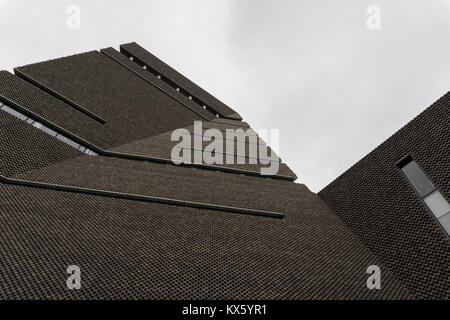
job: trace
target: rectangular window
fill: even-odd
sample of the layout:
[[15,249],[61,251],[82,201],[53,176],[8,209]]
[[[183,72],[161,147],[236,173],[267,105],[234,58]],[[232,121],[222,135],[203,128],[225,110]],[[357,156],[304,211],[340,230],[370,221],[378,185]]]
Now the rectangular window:
[[450,237],[450,206],[448,202],[438,189],[436,188],[416,162],[409,156],[399,162],[398,166],[402,171],[415,189],[426,205]]

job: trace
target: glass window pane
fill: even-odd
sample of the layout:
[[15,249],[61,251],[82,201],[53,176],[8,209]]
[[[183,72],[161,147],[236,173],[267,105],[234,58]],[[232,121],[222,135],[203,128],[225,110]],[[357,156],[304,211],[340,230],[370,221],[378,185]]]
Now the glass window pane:
[[77,149],[81,146],[77,143],[66,137],[62,135],[58,134],[56,137],[56,138],[69,145]]
[[60,134],[57,134],[56,138],[65,143],[67,143],[67,141],[68,139],[64,136]]
[[417,191],[422,197],[426,195],[435,189],[434,185],[431,182],[415,161],[411,161],[401,169],[410,181]]
[[442,216],[438,219],[443,228],[444,228],[449,235],[450,235],[450,213],[445,214],[447,215]]
[[42,124],[38,122],[34,122],[33,125],[35,127],[38,129],[40,129],[42,126]]
[[33,119],[27,117],[21,113],[1,103],[0,104],[0,109],[22,120],[36,128],[48,134],[69,145],[74,148],[79,149],[80,151],[90,155],[96,155],[98,154],[82,146],[76,142],[66,137],[47,127],[41,123],[33,120]]
[[52,136],[56,136],[57,134],[56,132],[45,126],[41,126],[39,129]]
[[79,144],[70,139],[66,138],[66,139],[65,143],[71,146],[76,149],[77,149],[81,146]]
[[449,212],[450,212],[450,206],[446,199],[443,196],[438,190],[437,190],[432,193],[424,198],[424,200],[427,205],[436,217],[437,218],[438,218],[444,215]]
[[5,105],[3,107],[2,105],[2,110],[3,110],[20,119],[25,121],[27,118],[28,117],[16,111]]

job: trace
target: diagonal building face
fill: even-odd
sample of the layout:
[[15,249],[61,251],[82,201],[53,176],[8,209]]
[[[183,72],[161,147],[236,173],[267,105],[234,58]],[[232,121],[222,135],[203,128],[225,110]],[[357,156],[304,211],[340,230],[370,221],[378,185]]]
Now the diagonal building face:
[[[435,262],[417,284],[410,276],[405,276],[392,250],[397,250],[402,258],[410,251],[385,243],[385,252],[376,244],[381,236],[374,229],[378,223],[374,217],[366,224],[355,218],[362,209],[367,215],[367,207],[342,208],[338,204],[350,203],[335,197],[350,191],[332,184],[318,195],[296,181],[297,175],[269,149],[267,154],[249,154],[256,143],[258,150],[266,146],[262,138],[243,138],[244,155],[237,153],[239,147],[214,151],[214,156],[224,161],[209,163],[203,157],[209,142],[219,140],[223,146],[235,138],[225,135],[228,130],[253,132],[239,114],[177,72],[135,43],[120,46],[120,52],[109,48],[16,68],[14,74],[0,71],[0,181],[0,254],[3,258],[0,268],[0,299],[7,299],[319,299],[373,299],[448,298],[448,272],[441,271],[442,278],[427,282],[427,276],[445,268],[446,260]],[[437,235],[435,227],[428,243],[442,257],[447,258],[450,246],[446,233]],[[82,269],[82,286],[80,290],[68,290],[66,269],[73,264]],[[366,284],[368,266],[377,265],[382,271],[382,288],[369,290]],[[179,150],[172,133],[177,130],[187,133],[190,143]],[[174,150],[182,152],[191,160],[178,165],[173,161]],[[275,162],[277,170],[269,175],[261,173]],[[206,138],[211,132],[222,133],[222,139]],[[446,179],[432,181],[437,185],[448,183],[448,170]],[[440,109],[449,111],[448,98]],[[437,130],[448,125],[448,117]],[[448,199],[448,187],[443,194]]]
[[389,266],[415,296],[424,299],[450,299],[450,119],[450,91],[387,140],[321,191],[319,195],[329,206],[373,253]]

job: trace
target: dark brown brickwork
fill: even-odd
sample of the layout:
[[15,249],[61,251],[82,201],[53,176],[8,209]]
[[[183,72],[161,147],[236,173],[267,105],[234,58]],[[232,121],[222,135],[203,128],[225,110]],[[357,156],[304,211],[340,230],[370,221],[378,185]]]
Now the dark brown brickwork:
[[[449,280],[450,243],[395,165],[404,155],[411,154],[448,199],[449,195],[449,112],[450,94],[448,94],[320,193],[321,199],[304,185],[291,181],[295,174],[284,163],[280,163],[280,173],[292,179],[284,180],[252,175],[261,165],[232,165],[233,170],[215,167],[208,170],[152,160],[101,152],[99,156],[85,156],[71,147],[0,110],[0,174],[20,180],[21,185],[13,185],[13,179],[0,179],[0,299],[362,299],[449,298]],[[145,156],[169,158],[171,149],[170,134],[174,128],[192,128],[194,120],[203,120],[203,129],[250,128],[238,114],[142,48],[133,43],[121,47],[122,54],[111,48],[30,65],[17,69],[22,78],[5,71],[0,71],[0,100],[23,112],[29,110],[42,122],[72,138],[76,136],[100,148]],[[130,54],[159,70],[167,77],[209,104],[207,109],[201,108],[183,92],[170,87],[170,82],[163,83],[134,60],[127,59]],[[74,263],[82,269],[82,289],[71,291],[66,288],[66,268]],[[382,290],[370,290],[366,287],[367,267],[374,264],[382,268]],[[230,206],[245,209],[272,211],[284,214],[284,218],[278,219],[228,212]],[[154,196],[177,200],[177,205],[155,203]],[[205,204],[202,209],[187,207],[186,202],[201,202]],[[206,205],[227,205],[220,211],[204,209]],[[59,185],[59,191],[46,189],[44,182]],[[215,119],[212,107],[224,118]],[[120,193],[120,198],[113,198],[110,192]],[[105,124],[89,114],[105,119]]]
[[112,128],[114,134],[111,138],[110,146],[115,146],[135,140],[190,125],[196,120],[204,120],[199,116],[168,95],[164,93],[100,52],[94,51],[16,68],[20,72],[34,79],[106,120],[107,128]]
[[20,173],[44,167],[53,164],[62,162],[69,159],[82,156],[82,153],[75,149],[24,122],[5,112],[0,109],[0,126],[1,130],[0,139],[0,174],[6,176],[13,176]]
[[[368,265],[381,263],[359,241],[316,195],[310,192],[297,194],[299,199],[286,219],[274,219],[107,198],[0,184],[1,209],[0,230],[0,255],[2,259],[0,266],[0,299],[89,299],[342,299],[398,299],[411,297],[402,285],[388,271],[383,275],[383,290],[367,290],[366,285],[366,269]],[[66,287],[66,268],[73,264],[80,266],[82,274],[82,289],[70,291]],[[290,206],[287,202],[280,206]]]
[[[111,151],[157,157],[170,159],[173,148],[180,142],[178,141],[171,141],[172,130],[152,137],[142,139],[110,149]],[[264,163],[260,161],[258,152],[256,158],[251,159],[247,156],[250,155],[248,139],[245,139],[245,154],[247,157],[234,158],[234,162],[230,164],[226,163],[226,153],[221,154],[222,163],[217,163],[214,165],[221,167],[228,167],[254,171],[260,173],[262,168],[267,168],[271,165],[267,163],[267,159],[281,160],[274,153],[274,158],[270,158],[272,150],[268,148],[268,156],[263,159]],[[240,128],[214,122],[202,122],[202,134],[206,135],[205,132],[208,128],[213,128],[219,130],[224,138],[223,142],[223,148],[226,148],[226,129],[235,129]],[[294,180],[297,178],[295,174],[284,162],[279,162],[277,174],[290,177]],[[201,139],[203,138],[194,136],[194,126],[185,127],[191,134],[191,148],[194,147],[193,143],[194,139]],[[212,142],[210,141],[202,141],[202,148],[204,148]],[[189,156],[192,162],[194,158],[194,152],[192,149]],[[236,143],[233,154],[238,155],[238,146]],[[267,146],[261,138],[258,143],[262,146]],[[240,165],[237,160],[245,162]],[[244,127],[244,131],[248,128]],[[184,151],[189,153],[189,150]],[[250,161],[256,161],[256,163],[252,162]]]
[[202,100],[202,101],[216,110],[220,115],[238,120],[242,120],[239,114],[210,94],[198,86],[162,61],[140,46],[136,43],[124,44],[120,46],[120,51],[128,56],[132,56],[157,70],[164,76],[168,78],[195,96]]
[[98,156],[94,157],[87,156],[80,159],[75,159],[52,165],[48,167],[15,176],[20,179],[97,189],[193,201],[271,211],[296,212],[295,208],[305,195],[311,192],[303,185],[281,180],[268,179],[252,176],[239,175],[215,171],[194,169],[169,165],[102,157]]
[[176,90],[168,84],[157,77],[148,71],[143,69],[140,65],[132,61],[124,55],[112,48],[101,49],[101,53],[105,54],[114,61],[122,65],[125,69],[129,70],[137,75],[146,81],[154,87],[157,88],[171,96],[187,108],[191,110],[195,113],[200,115],[203,119],[208,120],[214,119],[216,115],[206,110],[201,106],[180,92]]
[[448,200],[450,199],[450,95],[449,92],[350,169],[321,191],[319,195],[336,213],[377,257],[387,264],[409,289],[414,294],[419,298],[450,299],[450,240],[396,165],[397,162],[407,155],[411,155]]
[[26,81],[6,71],[0,71],[0,95],[15,104],[21,106],[56,125],[61,127],[78,136],[102,148],[106,148],[114,145],[114,141],[119,139],[113,137],[121,133],[113,130],[114,126],[109,122],[103,125],[91,118]]

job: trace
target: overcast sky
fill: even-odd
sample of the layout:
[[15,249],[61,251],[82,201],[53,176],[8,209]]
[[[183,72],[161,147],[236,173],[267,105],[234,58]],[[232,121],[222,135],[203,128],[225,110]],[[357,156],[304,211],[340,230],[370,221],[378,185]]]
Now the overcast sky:
[[[104,1],[66,1],[62,0],[40,1],[0,0],[0,69],[12,70],[16,66],[110,46],[117,48],[122,43],[135,41],[233,108],[254,128],[280,128],[280,155],[310,189],[316,192],[320,190],[450,89],[450,0],[396,0],[376,1],[354,0],[269,1],[255,0]],[[81,8],[81,30],[70,30],[67,26],[67,6],[74,4]],[[369,5],[379,6],[381,15],[381,29],[370,30],[367,26]]]

